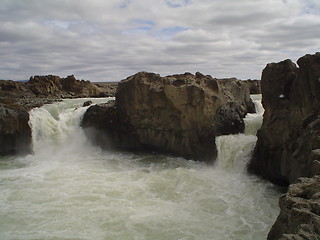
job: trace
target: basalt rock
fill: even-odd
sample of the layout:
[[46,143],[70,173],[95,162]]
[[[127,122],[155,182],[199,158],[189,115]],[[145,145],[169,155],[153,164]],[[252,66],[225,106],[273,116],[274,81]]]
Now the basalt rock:
[[[244,128],[243,118],[246,114],[252,103],[249,97],[249,89],[243,86],[236,80],[232,80],[232,83],[221,83],[209,76],[205,76],[200,73],[193,74],[187,73],[180,75],[161,77],[157,74],[152,73],[140,72],[120,82],[116,93],[116,101],[107,104],[90,107],[84,116],[82,125],[91,139],[105,147],[118,147],[132,150],[155,151],[169,153],[191,159],[206,161],[210,162],[216,157],[215,136],[242,132]],[[229,91],[227,85],[234,85],[234,91]]]
[[278,184],[285,185],[292,183],[300,177],[311,177],[316,174],[320,174],[320,80],[320,53],[313,55],[306,55],[298,60],[299,69],[291,60],[286,60],[279,63],[268,64],[263,71],[261,83],[262,93],[262,102],[265,110],[263,122],[261,129],[257,133],[258,139],[253,159],[250,165],[250,170],[255,172],[272,181]]
[[280,197],[280,213],[276,221],[272,227],[268,235],[268,240],[317,240],[320,236],[320,176],[316,176],[312,178],[299,178],[297,183],[290,185],[287,193]]
[[12,154],[21,153],[27,153],[31,152],[31,130],[28,124],[29,118],[29,113],[25,110],[10,109],[0,105],[0,155]]
[[250,89],[251,89],[251,85],[247,82],[245,81],[241,81],[235,78],[229,78],[227,79],[216,79],[222,91],[228,97],[230,102],[234,102],[234,99],[243,106],[246,106],[248,112],[251,113],[255,113],[255,107],[250,97],[250,94],[253,94]]
[[248,84],[250,92],[250,94],[261,94],[261,81],[259,80],[255,80],[247,79],[249,80],[244,80],[245,83]]
[[93,104],[94,103],[90,100],[88,101],[87,101],[83,103],[83,107],[89,106]]
[[98,83],[93,83],[99,88],[100,92],[100,97],[114,97],[117,88],[118,82],[96,82]]
[[38,96],[71,97],[100,97],[100,91],[98,87],[90,82],[82,80],[78,80],[72,75],[65,78],[61,78],[57,76],[49,75],[45,76],[35,76],[30,78],[28,84],[32,92]]

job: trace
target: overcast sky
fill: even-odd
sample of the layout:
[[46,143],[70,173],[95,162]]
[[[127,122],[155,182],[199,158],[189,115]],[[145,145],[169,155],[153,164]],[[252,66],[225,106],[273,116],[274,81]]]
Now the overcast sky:
[[34,75],[54,74],[63,77],[73,74],[79,79],[95,81],[118,81],[140,71],[156,72],[162,75],[189,72],[193,73],[197,71],[217,77],[236,77],[242,79],[259,79],[265,64],[290,58],[294,61],[305,54],[320,51],[320,0],[0,0],[0,79],[24,80]]

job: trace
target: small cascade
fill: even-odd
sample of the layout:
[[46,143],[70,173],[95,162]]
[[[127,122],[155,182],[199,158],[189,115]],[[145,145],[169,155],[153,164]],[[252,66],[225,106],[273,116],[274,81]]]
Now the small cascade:
[[[82,105],[84,100],[74,99],[69,99],[59,103],[47,105],[39,108],[35,108],[30,111],[30,118],[29,123],[32,130],[32,136],[33,150],[35,154],[42,154],[48,156],[50,153],[55,155],[60,154],[66,154],[66,152],[73,154],[80,152],[84,148],[89,145],[89,143],[80,125],[82,117],[89,106],[83,108]],[[98,102],[105,102],[110,99],[99,99]]]
[[254,94],[256,95],[251,95],[251,98],[255,106],[256,112],[257,113],[248,113],[245,119],[244,118],[245,128],[244,134],[249,135],[256,135],[257,131],[261,128],[263,118],[264,110],[264,109],[261,102],[261,94]]
[[218,153],[217,161],[216,163],[216,167],[231,171],[234,170],[238,172],[244,172],[246,168],[247,164],[250,159],[251,155],[257,140],[257,137],[253,135],[238,134],[236,135],[228,135],[220,136],[216,138],[216,142]]
[[264,110],[261,103],[261,95],[250,95],[255,105],[256,113],[251,114],[249,113],[244,120],[245,124],[245,129],[244,134],[226,135],[220,136],[216,138],[216,143],[218,154],[217,160],[215,165],[217,168],[224,169],[230,171],[244,172],[249,161],[257,140],[256,133],[260,128],[262,124]]
[[83,139],[81,135],[80,121],[82,116],[86,110],[86,107],[75,109],[68,109],[63,111],[59,114],[57,119],[47,110],[44,108],[38,108],[31,110],[30,115],[30,120],[29,122],[32,129],[32,135],[33,149],[36,154],[44,150],[48,151],[49,149],[56,150],[64,145],[68,143],[68,145],[76,140],[78,141]]

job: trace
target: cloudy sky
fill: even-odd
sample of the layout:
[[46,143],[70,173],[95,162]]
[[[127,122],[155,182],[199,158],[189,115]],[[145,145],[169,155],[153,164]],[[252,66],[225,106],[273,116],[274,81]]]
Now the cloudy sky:
[[315,0],[0,0],[0,79],[24,80],[33,75],[55,74],[62,77],[73,74],[79,79],[95,81],[117,81],[140,71],[156,72],[162,75],[197,71],[217,77],[236,77],[242,79],[259,79],[263,68],[270,62],[276,62],[289,58],[295,61],[305,54],[320,51],[320,0]]

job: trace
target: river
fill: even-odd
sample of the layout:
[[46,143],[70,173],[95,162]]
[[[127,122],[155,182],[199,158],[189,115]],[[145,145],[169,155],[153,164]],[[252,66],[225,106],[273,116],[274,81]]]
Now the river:
[[[126,239],[147,240],[253,240],[265,239],[270,228],[279,212],[278,201],[280,190],[272,184],[246,173],[246,167],[256,141],[255,133],[261,123],[263,110],[258,96],[252,96],[258,110],[258,114],[249,114],[245,120],[246,128],[245,134],[222,136],[217,138],[218,158],[213,166],[180,158],[162,155],[104,151],[90,144],[79,125],[82,117],[88,107],[81,107],[83,102],[89,99],[76,99],[55,103],[31,110],[30,115],[30,124],[32,128],[34,153],[26,156],[10,156],[0,158],[0,240],[92,240],[122,240]],[[91,99],[95,104],[109,99]]]

